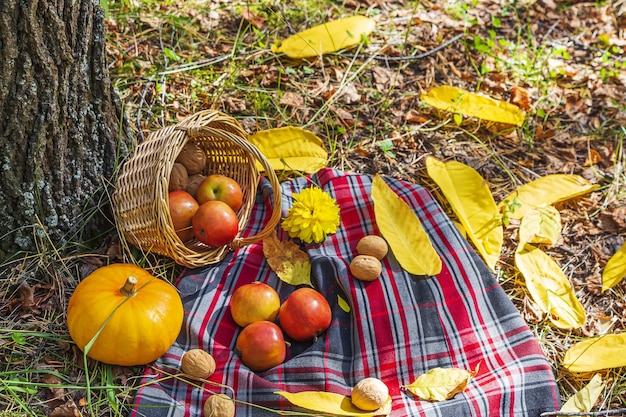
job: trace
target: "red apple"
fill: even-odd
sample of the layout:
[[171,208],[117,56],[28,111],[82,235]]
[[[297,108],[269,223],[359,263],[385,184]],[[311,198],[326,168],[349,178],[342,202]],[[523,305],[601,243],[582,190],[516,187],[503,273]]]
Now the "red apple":
[[314,339],[326,330],[330,325],[332,317],[331,309],[329,304],[322,294],[311,288],[300,288],[291,293],[282,305],[279,311],[279,319],[280,325],[284,331],[288,336],[296,341],[306,341]]
[[230,306],[231,314],[235,322],[240,326],[244,327],[254,322],[261,321],[274,321],[278,314],[280,306],[280,298],[276,291],[270,285],[257,281],[252,283],[242,285],[235,290],[230,301]]
[[208,176],[198,187],[196,194],[196,198],[201,205],[208,201],[222,201],[229,205],[236,213],[242,205],[243,193],[239,184],[233,178],[219,174],[214,174]]
[[247,367],[254,371],[264,371],[280,364],[284,361],[286,354],[286,344],[284,340],[282,330],[275,324],[269,321],[259,321],[250,324],[243,329],[237,338],[236,343],[236,350],[242,361]]
[[210,201],[200,205],[192,219],[193,232],[197,240],[205,244],[213,247],[217,247],[225,245],[229,243],[237,236],[238,230],[238,219],[236,214],[226,203],[219,201]]
[[183,190],[178,190],[168,193],[168,200],[170,215],[175,232],[182,242],[186,242],[194,237],[194,232],[192,226],[192,219],[199,208],[199,204],[190,194]]

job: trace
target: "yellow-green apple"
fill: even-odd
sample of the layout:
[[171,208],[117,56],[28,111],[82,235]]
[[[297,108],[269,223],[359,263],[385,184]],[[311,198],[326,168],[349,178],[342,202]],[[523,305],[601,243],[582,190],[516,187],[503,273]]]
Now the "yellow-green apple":
[[278,314],[280,306],[280,298],[276,291],[271,286],[258,281],[251,283],[242,285],[235,290],[231,298],[230,305],[231,314],[235,322],[240,326],[244,327],[256,321],[274,321]]
[[238,218],[235,212],[225,203],[221,201],[208,201],[201,205],[193,216],[192,221],[193,232],[197,240],[205,244],[214,247],[224,246],[234,240],[238,233]]
[[201,205],[208,201],[214,201],[216,200],[225,202],[227,204],[236,212],[241,208],[243,200],[243,193],[241,187],[233,178],[219,174],[211,174],[198,186],[196,193],[196,198]]

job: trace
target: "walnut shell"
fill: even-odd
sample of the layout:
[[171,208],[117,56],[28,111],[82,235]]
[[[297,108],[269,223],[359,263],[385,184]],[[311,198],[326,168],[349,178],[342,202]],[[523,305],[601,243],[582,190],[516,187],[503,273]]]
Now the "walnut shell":
[[203,408],[203,413],[205,417],[235,417],[235,405],[233,400],[229,398],[226,394],[212,394],[205,402]]
[[350,271],[354,278],[364,281],[372,281],[378,278],[382,271],[382,264],[376,257],[368,255],[358,255],[352,259],[349,267]]
[[194,174],[196,175],[189,176],[187,184],[185,190],[195,198],[196,196],[197,190],[199,186],[206,178],[206,176],[202,174]]
[[389,397],[389,390],[385,383],[376,378],[369,377],[363,379],[356,384],[352,391],[351,400],[353,405],[365,411],[373,411],[382,407],[387,401]]
[[207,352],[201,349],[191,349],[184,354],[181,360],[181,370],[186,374],[196,378],[205,379],[209,378],[214,372],[216,368],[216,364],[214,358]]
[[189,175],[192,175],[200,173],[204,170],[207,164],[207,156],[204,150],[195,142],[188,141],[183,147],[175,161],[175,162],[180,163],[185,166]]
[[368,255],[373,256],[380,260],[386,256],[388,252],[388,245],[386,241],[381,237],[377,235],[369,235],[362,238],[358,243],[356,247],[358,254],[363,255]]
[[186,169],[183,164],[178,163],[174,163],[170,176],[169,182],[168,191],[169,192],[177,190],[183,190],[186,188],[188,180],[188,174]]

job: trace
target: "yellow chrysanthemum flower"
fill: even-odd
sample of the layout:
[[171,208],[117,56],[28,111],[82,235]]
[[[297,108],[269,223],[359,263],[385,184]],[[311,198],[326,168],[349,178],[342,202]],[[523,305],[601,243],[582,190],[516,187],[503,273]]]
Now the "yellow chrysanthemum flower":
[[334,199],[318,187],[314,186],[303,190],[298,194],[292,196],[294,201],[286,216],[282,222],[283,229],[288,232],[290,238],[298,238],[306,243],[320,243],[330,234],[335,233],[340,223],[339,208]]

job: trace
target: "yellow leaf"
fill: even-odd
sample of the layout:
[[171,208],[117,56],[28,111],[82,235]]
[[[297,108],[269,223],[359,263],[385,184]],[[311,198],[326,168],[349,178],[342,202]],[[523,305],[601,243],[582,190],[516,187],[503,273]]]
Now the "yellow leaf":
[[[260,150],[275,171],[281,171],[285,170],[298,171],[306,173],[312,173],[316,172],[327,164],[328,155],[322,144],[322,140],[313,133],[298,127],[284,127],[260,131],[248,137],[248,140]],[[262,171],[263,167],[257,162],[258,169]]]
[[334,393],[315,391],[307,391],[296,393],[291,393],[283,391],[279,391],[274,393],[282,396],[294,405],[314,411],[341,416],[374,416],[387,415],[391,410],[391,396],[384,406],[377,410],[371,411],[364,411],[354,406],[349,397]]
[[604,268],[602,276],[602,290],[603,292],[620,282],[626,275],[626,242],[608,261]]
[[589,412],[595,404],[600,395],[604,389],[606,383],[602,381],[602,377],[598,374],[595,374],[587,385],[567,400],[560,410],[562,412]]
[[457,368],[435,368],[424,374],[420,375],[416,380],[409,385],[403,387],[423,400],[430,401],[443,401],[451,398],[458,393],[464,391],[469,381],[473,378],[477,371],[469,371]]
[[558,239],[561,233],[561,219],[560,214],[554,206],[546,206],[528,210],[522,219],[519,230],[519,246],[523,247],[525,243],[537,243],[554,244]]
[[428,175],[437,183],[463,226],[467,234],[489,267],[493,270],[499,258],[503,242],[503,229],[499,212],[489,188],[479,173],[469,166],[456,161],[444,163],[432,157],[427,157],[426,162]]
[[388,243],[391,250],[401,266],[408,272],[415,275],[425,275],[430,276],[438,274],[442,268],[441,258],[435,250],[419,219],[413,211],[385,182],[378,174],[373,177],[371,197],[374,203],[375,218],[382,235]]
[[573,174],[552,174],[537,179],[520,187],[509,195],[499,204],[499,209],[507,211],[508,217],[520,220],[525,215],[528,210],[546,206],[582,195],[597,189],[598,185],[592,184],[581,176]]
[[310,278],[311,264],[308,256],[305,252],[301,251],[297,245],[291,241],[283,242],[278,239],[275,232],[263,240],[263,251],[267,261],[272,269],[282,281],[292,285],[299,285],[304,284],[312,286]]
[[518,249],[515,254],[515,264],[524,277],[529,292],[535,302],[548,317],[555,326],[564,329],[568,329],[580,327],[585,323],[586,315],[582,305],[576,296],[570,283],[558,265],[546,254],[541,250],[527,243],[522,249]]
[[271,50],[276,53],[283,53],[289,57],[298,59],[303,58],[317,57],[323,54],[350,48],[359,44],[364,36],[366,36],[374,30],[376,25],[375,21],[364,16],[353,16],[347,18],[331,21],[305,30],[289,37],[281,42],[279,46],[272,45]]
[[339,307],[345,312],[350,314],[351,308],[347,301],[339,295],[337,295],[338,301],[338,303]]
[[618,334],[607,334],[597,337],[587,339],[575,344],[566,351],[562,364],[566,368],[572,372],[591,372],[611,368],[617,368],[626,366],[626,333]]
[[459,113],[467,116],[474,117],[495,122],[521,126],[524,122],[525,114],[518,106],[451,86],[439,86],[431,89],[420,97],[422,101],[438,109],[454,113]]

